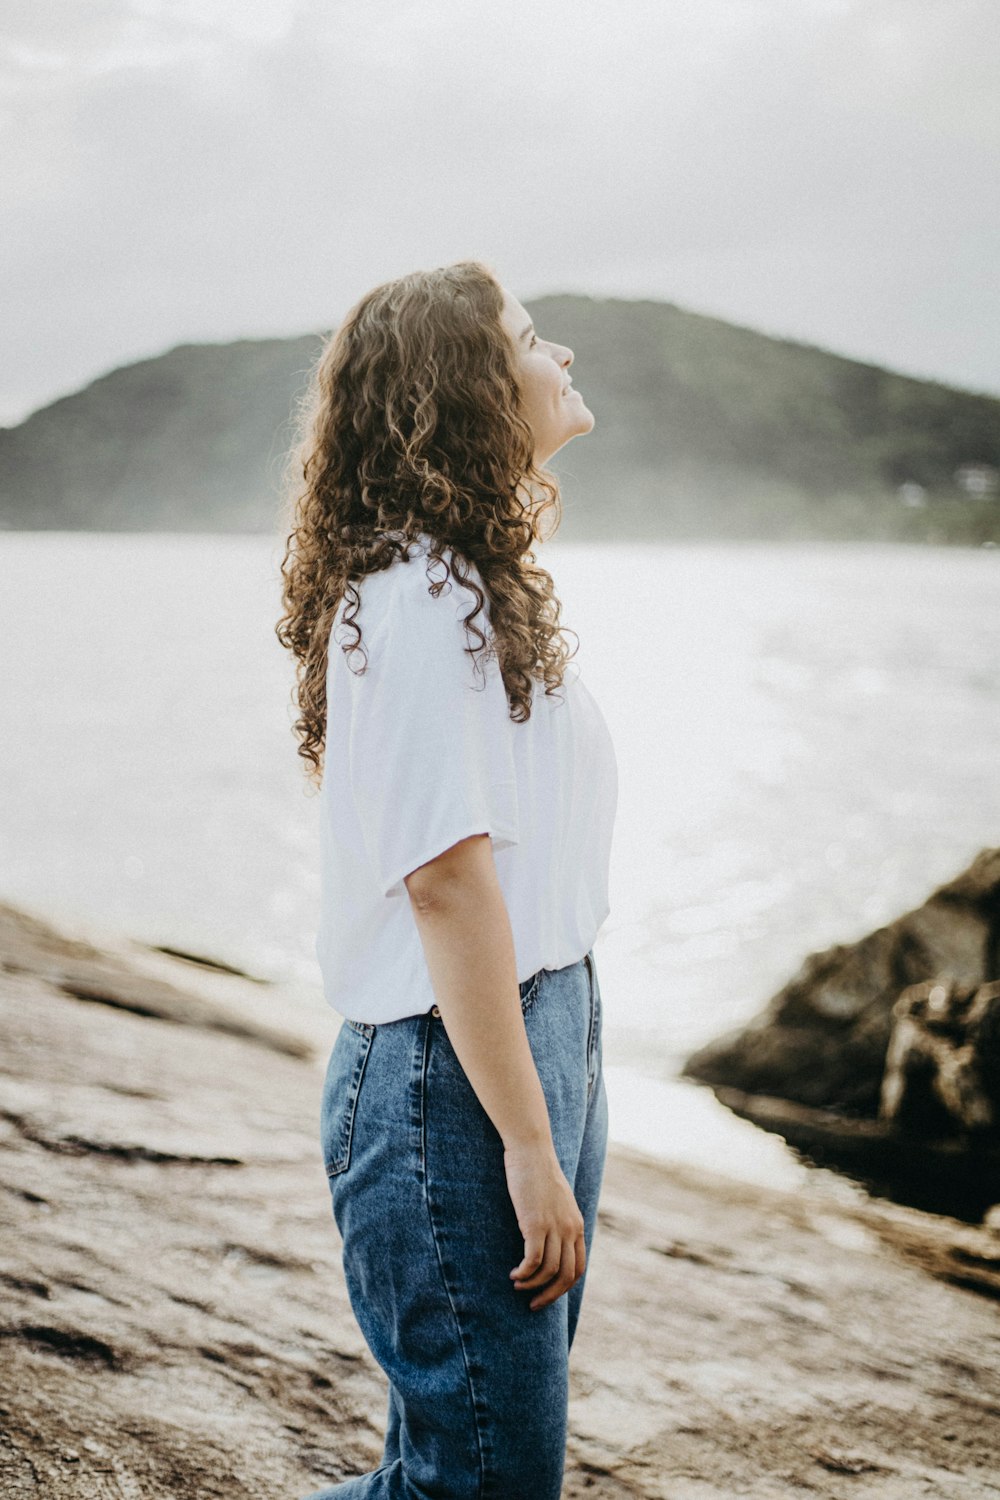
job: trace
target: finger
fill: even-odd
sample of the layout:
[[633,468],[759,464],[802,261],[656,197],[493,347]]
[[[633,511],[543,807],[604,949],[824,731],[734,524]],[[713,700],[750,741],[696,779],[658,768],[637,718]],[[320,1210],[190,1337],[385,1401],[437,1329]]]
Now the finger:
[[518,1289],[533,1289],[546,1284],[559,1273],[561,1261],[561,1241],[557,1235],[551,1234],[546,1238],[544,1255],[542,1262],[534,1272],[524,1277],[518,1278],[515,1284]]
[[511,1279],[521,1280],[536,1273],[543,1261],[546,1236],[535,1233],[525,1237],[525,1252],[522,1261],[510,1273]]
[[528,1304],[533,1312],[554,1302],[572,1286],[575,1280],[576,1252],[574,1242],[567,1241],[564,1245],[558,1273],[556,1280]]
[[530,1307],[533,1312],[555,1301],[567,1291],[574,1281],[575,1261],[575,1250],[573,1242],[566,1241],[563,1246],[563,1251],[558,1270],[551,1282],[531,1301]]
[[586,1268],[586,1245],[583,1231],[581,1231],[575,1242],[576,1261],[575,1266],[576,1272],[575,1279],[582,1277]]
[[554,1245],[549,1241],[545,1257],[542,1263],[533,1274],[516,1280],[514,1284],[517,1290],[536,1290],[540,1287],[548,1284],[555,1276],[559,1274],[561,1262],[555,1258],[558,1246],[558,1241]]

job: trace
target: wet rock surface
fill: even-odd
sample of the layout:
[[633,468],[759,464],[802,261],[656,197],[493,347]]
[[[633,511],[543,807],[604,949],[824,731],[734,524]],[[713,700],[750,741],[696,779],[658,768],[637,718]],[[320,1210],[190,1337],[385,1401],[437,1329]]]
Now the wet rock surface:
[[884,1064],[892,1027],[892,1009],[906,987],[942,977],[973,987],[1000,978],[1000,849],[984,849],[961,876],[934,891],[923,905],[852,944],[838,944],[807,957],[800,970],[748,1026],[739,1027],[699,1049],[685,1062],[684,1076],[760,1094],[781,1097],[806,1105],[870,1117],[877,1116]]
[[851,944],[840,944],[808,956],[799,971],[751,1022],[707,1043],[686,1059],[681,1075],[711,1086],[720,1100],[745,1117],[779,1133],[818,1162],[852,1171],[870,1186],[916,1206],[939,1208],[975,1220],[1000,1194],[1000,1003],[1000,849],[987,848],[954,880],[932,892],[925,904]]
[[882,1080],[879,1116],[915,1134],[932,1138],[967,1132],[995,1139],[1000,1133],[1000,982],[964,986],[946,977],[904,989],[892,1008],[893,1026]]
[[[260,984],[123,942],[117,952],[69,938],[8,908],[0,910],[0,1290],[0,1493],[12,1500],[170,1500],[207,1498],[289,1500],[378,1464],[381,1453],[386,1387],[350,1312],[317,1140],[323,1068],[339,1018],[294,1011]],[[818,1171],[803,1190],[784,1194],[673,1166],[612,1146],[574,1356],[565,1496],[709,1500],[809,1496],[972,1499],[1000,1494],[1000,1232],[887,1204]],[[85,982],[117,1003],[79,996]]]

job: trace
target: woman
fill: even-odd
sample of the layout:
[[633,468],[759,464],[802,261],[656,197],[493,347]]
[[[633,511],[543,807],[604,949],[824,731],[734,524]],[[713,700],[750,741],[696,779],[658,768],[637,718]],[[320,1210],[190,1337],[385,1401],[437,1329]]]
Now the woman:
[[320,783],[321,907],[317,950],[327,999],[344,1017],[329,1059],[321,1105],[321,1141],[352,1307],[373,1355],[389,1379],[387,1432],[381,1466],[309,1497],[427,1497],[557,1500],[565,1461],[569,1353],[578,1319],[606,1152],[607,1106],[601,1067],[602,1006],[592,947],[608,911],[608,860],[618,792],[615,757],[607,727],[562,638],[552,580],[529,550],[560,493],[544,462],[595,421],[569,377],[572,352],[537,333],[523,307],[480,262],[466,262],[397,279],[363,296],[328,342],[315,372],[300,460],[304,481],[283,566],[285,610],[277,634],[296,657],[299,751]]

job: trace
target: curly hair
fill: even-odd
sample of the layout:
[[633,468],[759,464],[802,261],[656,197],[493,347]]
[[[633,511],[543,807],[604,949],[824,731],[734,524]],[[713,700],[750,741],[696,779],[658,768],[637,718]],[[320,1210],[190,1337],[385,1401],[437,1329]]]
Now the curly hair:
[[[521,410],[513,341],[502,322],[503,291],[490,269],[479,261],[467,261],[386,281],[360,299],[324,344],[299,411],[299,435],[290,455],[288,477],[291,528],[281,566],[283,613],[274,631],[296,660],[294,732],[314,786],[321,783],[326,729],[326,688],[330,634],[338,608],[346,596],[344,619],[357,635],[342,651],[354,653],[361,645],[357,580],[388,568],[422,532],[431,540],[428,569],[438,562],[479,600],[463,622],[481,637],[475,652],[495,650],[515,723],[530,719],[534,680],[555,693],[572,656],[559,621],[561,607],[549,572],[538,566],[530,545],[553,534],[563,516],[558,481],[547,469],[535,467],[533,433]],[[472,563],[489,595],[492,646],[474,621],[483,606],[484,595],[470,575]],[[545,535],[539,525],[547,511],[555,511],[555,523]],[[430,586],[436,596],[448,577]]]

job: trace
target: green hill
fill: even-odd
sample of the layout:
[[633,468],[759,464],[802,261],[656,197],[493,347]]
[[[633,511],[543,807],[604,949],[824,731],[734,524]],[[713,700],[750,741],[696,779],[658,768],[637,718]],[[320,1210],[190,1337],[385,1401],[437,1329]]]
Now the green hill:
[[290,437],[289,419],[293,394],[302,388],[322,342],[319,335],[287,340],[245,341],[222,345],[182,345],[157,358],[118,368],[82,390],[41,409],[15,428],[0,431],[0,514],[9,527],[50,529],[255,531],[272,527],[278,474]]
[[[528,304],[538,328],[575,349],[574,379],[598,419],[593,434],[568,445],[552,464],[563,482],[566,538],[738,537],[868,537],[967,542],[1000,541],[1000,494],[990,488],[1000,464],[1000,399],[906,376],[659,302],[554,295]],[[279,522],[278,489],[294,401],[321,346],[320,334],[293,339],[180,346],[159,357],[120,368],[33,414],[17,427],[0,430],[0,526],[39,529],[273,531]]]

